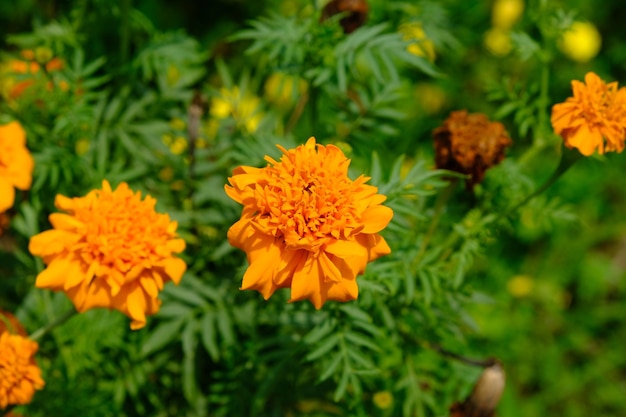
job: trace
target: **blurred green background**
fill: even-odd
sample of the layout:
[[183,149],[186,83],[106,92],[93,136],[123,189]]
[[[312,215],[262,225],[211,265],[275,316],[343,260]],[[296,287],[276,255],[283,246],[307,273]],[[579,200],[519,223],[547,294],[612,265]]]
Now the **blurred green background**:
[[[475,327],[467,332],[463,347],[467,357],[496,357],[504,363],[508,382],[498,415],[502,417],[563,416],[626,416],[626,215],[626,187],[623,180],[626,169],[626,155],[612,154],[583,159],[548,190],[547,196],[560,200],[558,219],[543,217],[540,206],[529,204],[508,227],[492,231],[494,241],[477,260],[467,278],[478,302],[470,308]],[[52,1],[17,0],[0,4],[0,29],[2,49],[15,52],[5,38],[55,20],[81,21],[93,44],[87,49],[88,60],[107,55],[107,67],[116,72],[142,42],[142,25],[164,31],[182,31],[195,38],[209,55],[207,71],[216,78],[215,59],[222,58],[232,68],[250,65],[243,53],[246,43],[230,41],[228,36],[246,27],[246,21],[274,12],[289,15],[312,3],[292,0],[238,1],[218,0],[207,2],[191,1],[122,0],[114,3],[103,0]],[[436,2],[416,2],[418,6],[433,4],[447,15],[446,23],[452,38],[433,36],[438,27],[424,22],[425,33],[436,43],[434,63],[445,76],[435,79],[419,74],[411,75],[407,93],[400,104],[412,116],[401,125],[402,141],[392,145],[380,144],[381,154],[401,151],[411,158],[433,155],[430,132],[453,110],[462,109],[496,115],[502,104],[494,93],[504,84],[513,98],[522,101],[537,88],[530,80],[538,79],[539,69],[534,61],[524,61],[512,54],[493,53],[484,39],[493,26],[492,1],[443,0]],[[560,102],[570,95],[570,82],[593,70],[607,80],[626,81],[626,10],[620,0],[596,0],[549,1],[551,7],[572,11],[574,20],[593,23],[600,36],[602,45],[597,54],[583,63],[556,49],[550,76],[550,103]],[[527,164],[518,166],[505,163],[489,171],[485,182],[477,191],[477,195],[489,195],[519,179],[513,172],[518,169],[539,184],[556,166],[554,149],[547,147]],[[501,112],[498,118],[506,125],[515,143],[508,156],[520,160],[531,147],[532,137],[510,113]],[[384,0],[370,0],[370,20],[376,23],[403,12]],[[525,13],[516,24],[533,34],[535,17]],[[135,8],[142,13],[131,16],[132,23],[120,22],[125,9]],[[326,132],[331,138],[338,125],[327,124]]]

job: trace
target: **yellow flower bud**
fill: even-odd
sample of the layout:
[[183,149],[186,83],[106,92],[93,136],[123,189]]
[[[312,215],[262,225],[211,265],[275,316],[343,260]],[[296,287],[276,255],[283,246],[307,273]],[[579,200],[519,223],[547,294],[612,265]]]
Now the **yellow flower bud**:
[[598,30],[593,24],[586,22],[574,22],[568,31],[563,34],[562,40],[559,44],[559,47],[566,56],[572,60],[581,63],[586,63],[596,56],[600,50],[601,46],[601,36]]
[[523,0],[496,0],[493,5],[492,14],[492,23],[494,27],[505,30],[509,29],[518,21],[522,14],[524,9],[524,4]]

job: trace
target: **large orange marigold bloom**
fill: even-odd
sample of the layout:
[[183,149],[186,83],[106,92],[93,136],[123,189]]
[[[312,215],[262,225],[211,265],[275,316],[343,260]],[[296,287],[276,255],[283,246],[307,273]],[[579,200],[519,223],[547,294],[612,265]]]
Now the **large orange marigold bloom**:
[[155,213],[156,200],[148,196],[142,201],[140,192],[134,193],[126,183],[121,183],[114,192],[105,179],[101,190],[93,190],[84,197],[72,199],[58,194],[54,204],[68,214],[54,213],[49,216],[53,229],[34,236],[30,239],[29,249],[32,254],[42,257],[48,267],[37,276],[36,286],[66,293],[80,313],[92,308],[103,307],[119,310],[132,319],[131,329],[140,329],[146,324],[146,315],[156,313],[161,305],[157,294],[169,280],[178,283],[186,269],[186,263],[173,255],[184,251],[185,242],[176,236],[177,222],[171,221],[168,215]]
[[279,288],[291,288],[291,302],[307,299],[318,309],[328,300],[346,301],[356,299],[358,295],[356,276],[363,273],[368,262],[391,252],[383,237],[378,234],[391,220],[393,213],[391,209],[381,205],[387,197],[377,193],[377,187],[365,184],[369,178],[362,176],[353,181],[348,176],[349,161],[337,146],[316,144],[315,138],[310,138],[306,144],[289,151],[278,145],[283,154],[279,162],[266,155],[268,166],[263,168],[243,166],[236,168],[225,189],[230,197],[244,206],[241,217],[228,231],[229,243],[246,252],[249,266],[244,275],[241,289],[253,289],[259,291],[266,300]]
[[26,147],[26,137],[25,132],[21,125],[16,120],[4,125],[0,125],[0,212],[6,211],[13,205],[15,197],[15,188],[25,190],[30,188],[32,180],[32,174],[34,166],[34,161],[30,153]]
[[44,382],[41,377],[41,372],[35,361],[34,356],[39,347],[37,343],[25,337],[23,329],[15,317],[8,313],[0,311],[0,410],[10,405],[22,405],[30,403],[35,391],[43,388]]
[[618,88],[618,82],[605,83],[594,72],[588,72],[585,77],[585,83],[576,80],[572,81],[573,97],[567,98],[565,102],[554,105],[552,109],[551,122],[555,132],[563,138],[566,146],[570,148],[577,148],[585,157],[593,154],[596,148],[601,155],[607,151],[613,151],[622,152],[624,148],[624,141],[626,137],[626,88]]

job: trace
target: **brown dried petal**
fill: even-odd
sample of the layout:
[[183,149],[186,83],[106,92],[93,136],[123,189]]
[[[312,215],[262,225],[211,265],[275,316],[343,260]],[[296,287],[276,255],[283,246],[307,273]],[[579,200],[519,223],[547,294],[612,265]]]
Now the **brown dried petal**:
[[433,132],[435,143],[435,160],[437,168],[445,169],[472,176],[466,181],[469,188],[482,181],[486,170],[502,161],[505,149],[513,143],[503,125],[498,122],[492,122],[482,113],[469,114],[466,110],[452,112],[440,127],[436,128]]
[[343,28],[345,34],[349,34],[363,25],[366,21],[369,10],[368,3],[364,0],[332,0],[323,8],[320,21],[324,21],[334,15],[344,12],[348,12],[347,16],[341,19],[340,23]]

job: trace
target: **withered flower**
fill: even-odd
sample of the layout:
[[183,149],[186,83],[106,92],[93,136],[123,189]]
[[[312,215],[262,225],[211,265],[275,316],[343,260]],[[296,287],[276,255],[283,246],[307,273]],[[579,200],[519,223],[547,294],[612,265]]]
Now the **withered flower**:
[[347,16],[343,17],[340,22],[345,34],[350,34],[365,23],[369,10],[368,3],[364,0],[332,0],[323,7],[320,23],[333,16],[340,13],[347,12]]
[[454,404],[450,409],[450,417],[494,417],[495,411],[504,391],[506,378],[504,370],[502,366],[499,362],[495,361],[492,365],[485,368],[475,385],[470,395],[466,398],[464,402]]
[[486,170],[502,161],[505,149],[511,145],[512,141],[502,124],[498,122],[490,122],[486,115],[479,113],[470,114],[465,110],[452,112],[442,125],[433,131],[435,151],[435,161],[438,169],[446,169],[471,176],[465,181],[469,189],[483,180]]

